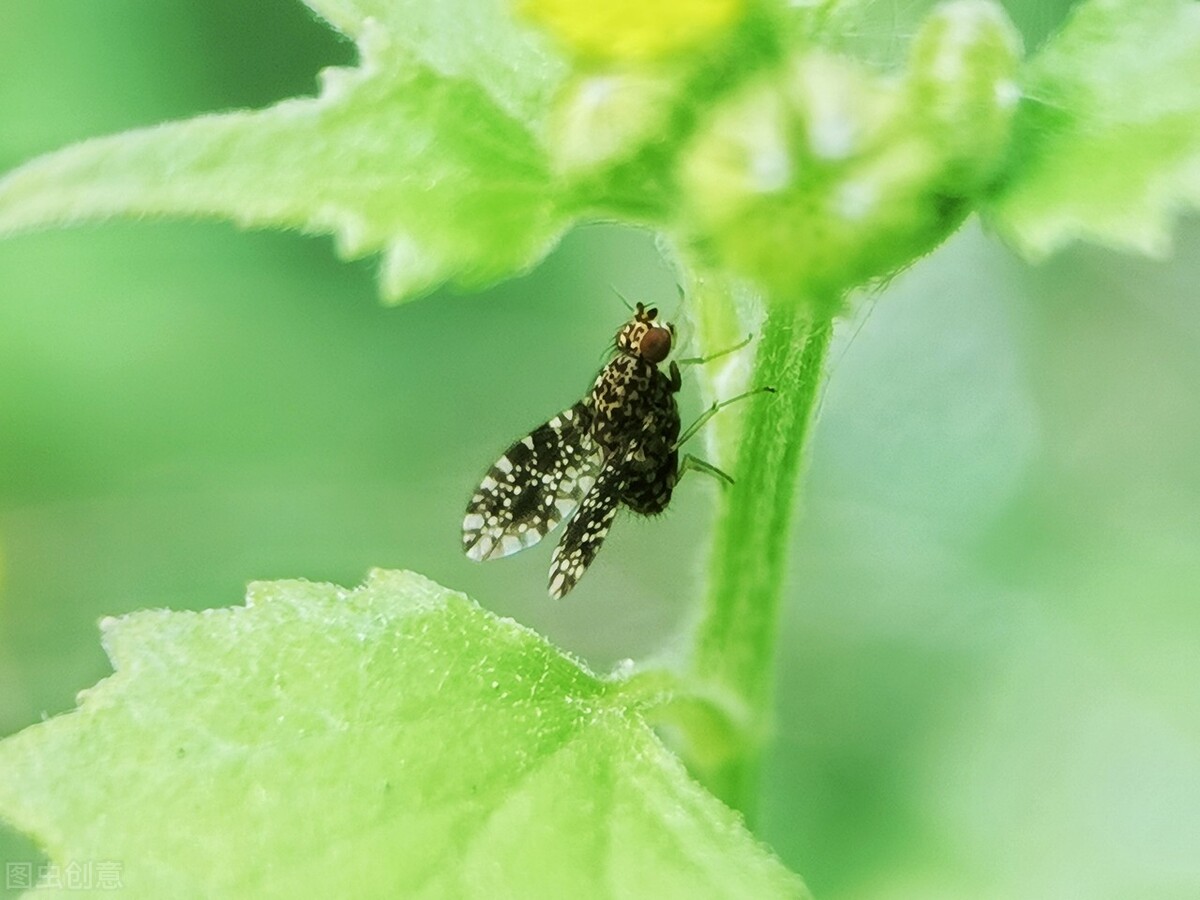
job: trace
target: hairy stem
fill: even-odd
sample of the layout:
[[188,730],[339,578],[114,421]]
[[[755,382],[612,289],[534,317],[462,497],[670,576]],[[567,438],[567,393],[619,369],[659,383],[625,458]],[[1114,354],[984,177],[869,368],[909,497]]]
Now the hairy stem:
[[725,698],[744,728],[735,749],[721,761],[699,773],[716,794],[751,818],[754,811],[761,746],[770,728],[773,675],[781,592],[786,566],[790,526],[796,507],[796,486],[803,463],[824,359],[832,328],[829,318],[815,319],[810,309],[773,308],[767,316],[755,363],[754,386],[773,386],[777,392],[755,401],[747,411],[734,472],[738,483],[722,491],[717,511],[708,590],[695,641],[692,676]]

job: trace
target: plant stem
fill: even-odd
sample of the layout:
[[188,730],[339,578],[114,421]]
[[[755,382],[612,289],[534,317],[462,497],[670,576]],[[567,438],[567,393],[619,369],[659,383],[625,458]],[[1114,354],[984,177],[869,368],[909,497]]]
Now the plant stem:
[[751,818],[754,812],[761,748],[770,729],[773,674],[781,591],[786,567],[790,525],[796,509],[795,489],[802,466],[832,325],[828,318],[815,319],[810,307],[771,309],[756,354],[754,385],[775,386],[777,393],[755,402],[747,411],[735,467],[736,485],[722,491],[718,504],[707,595],[695,641],[692,676],[727,698],[735,720],[745,724],[733,753],[700,774],[713,792]]

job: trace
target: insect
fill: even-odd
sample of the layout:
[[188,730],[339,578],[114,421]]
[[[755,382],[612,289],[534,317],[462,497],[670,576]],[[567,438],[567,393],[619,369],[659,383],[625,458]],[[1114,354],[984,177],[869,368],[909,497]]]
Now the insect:
[[665,373],[660,367],[672,349],[674,326],[657,321],[657,310],[638,303],[633,317],[616,332],[614,357],[603,367],[587,395],[510,446],[485,475],[468,504],[462,525],[463,552],[476,562],[504,557],[536,544],[566,518],[571,517],[551,560],[548,594],[561,599],[576,585],[600,549],[619,507],[624,506],[640,515],[661,513],[669,503],[676,483],[687,468],[703,469],[730,483],[732,479],[715,467],[689,455],[679,462],[679,446],[721,407],[745,395],[711,406],[681,438],[679,413],[675,395],[683,384],[678,364],[672,361]]

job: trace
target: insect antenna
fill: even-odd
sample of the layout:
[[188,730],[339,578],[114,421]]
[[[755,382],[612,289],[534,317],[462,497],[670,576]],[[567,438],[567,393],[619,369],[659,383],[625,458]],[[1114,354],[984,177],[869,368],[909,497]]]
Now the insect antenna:
[[739,343],[725,349],[704,357],[692,357],[677,360],[678,365],[703,365],[742,349],[748,345],[753,339],[753,334],[750,334]]
[[628,299],[615,285],[609,284],[610,290],[618,297],[629,312],[634,312],[634,306]]

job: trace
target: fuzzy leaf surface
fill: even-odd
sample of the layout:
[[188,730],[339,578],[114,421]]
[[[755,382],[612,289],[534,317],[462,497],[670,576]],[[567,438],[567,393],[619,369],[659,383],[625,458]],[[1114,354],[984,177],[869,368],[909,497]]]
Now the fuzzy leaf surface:
[[1064,30],[1039,53],[1022,79],[1022,97],[1008,173],[985,208],[986,219],[1026,256],[1038,260],[1076,238],[1159,256],[1169,252],[1174,215],[1200,204],[1200,5],[1192,0],[1091,0],[1081,5]]
[[358,42],[362,63],[358,68],[325,70],[319,97],[288,100],[265,109],[210,115],[90,140],[37,158],[0,178],[0,235],[119,216],[212,216],[250,227],[281,227],[334,236],[341,253],[353,257],[383,251],[382,287],[391,300],[420,295],[449,280],[463,287],[482,286],[531,267],[551,248],[571,218],[559,208],[556,186],[535,133],[539,114],[561,78],[564,65],[543,48],[534,34],[503,18],[493,4],[314,1],[311,6]]
[[409,572],[377,572],[357,591],[300,581],[252,585],[246,606],[195,612],[147,611],[105,621],[102,630],[116,673],[82,695],[79,709],[0,741],[0,814],[40,840],[52,861],[119,861],[125,897],[165,897],[806,897],[803,884],[750,836],[737,816],[697,786],[647,726],[617,681],[598,678],[531,631],[488,613],[466,598]]
[[548,104],[550,95],[566,75],[566,65],[537,30],[524,26],[513,16],[508,0],[304,0],[305,4],[344,35],[361,42],[373,28],[381,27],[406,60],[415,61],[442,77],[467,80],[486,92],[496,105],[514,119],[529,122],[535,121]]

